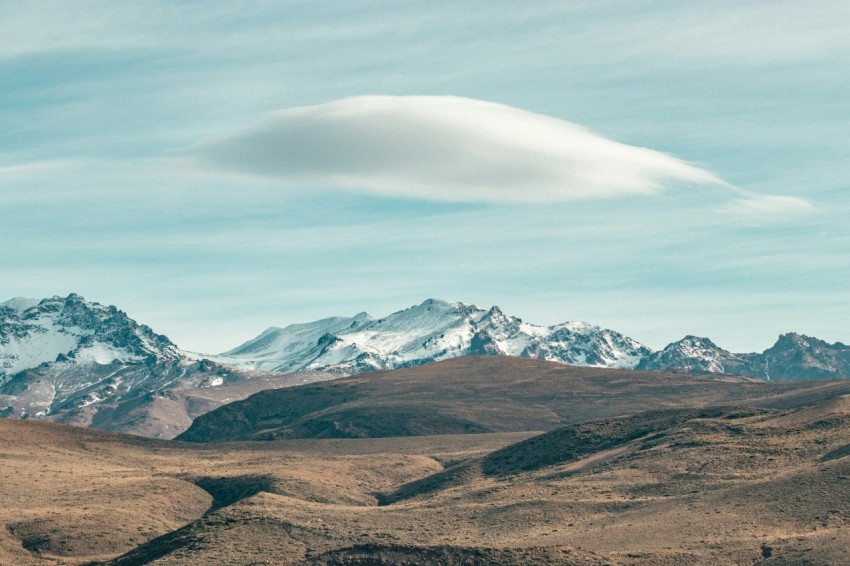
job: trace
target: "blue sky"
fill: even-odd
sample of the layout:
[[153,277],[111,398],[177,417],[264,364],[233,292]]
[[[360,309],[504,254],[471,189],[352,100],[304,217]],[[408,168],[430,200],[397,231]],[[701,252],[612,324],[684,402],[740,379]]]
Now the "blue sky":
[[656,348],[687,334],[705,335],[732,351],[762,350],[782,332],[796,330],[832,341],[850,341],[850,134],[850,5],[846,2],[680,2],[651,1],[516,3],[512,2],[3,2],[0,13],[0,298],[75,293],[118,306],[186,348],[214,352],[232,347],[267,327],[363,311],[379,316],[433,297],[491,306],[542,325],[579,319],[614,328]]

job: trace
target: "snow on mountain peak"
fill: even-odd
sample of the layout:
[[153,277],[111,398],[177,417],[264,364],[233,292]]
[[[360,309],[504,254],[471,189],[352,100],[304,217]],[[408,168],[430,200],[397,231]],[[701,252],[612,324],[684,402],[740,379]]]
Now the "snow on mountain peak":
[[358,319],[335,318],[270,330],[215,360],[220,362],[274,371],[322,370],[349,373],[411,366],[468,354],[496,354],[531,357],[567,363],[605,367],[634,367],[649,350],[637,342],[616,332],[585,323],[576,322],[547,327],[525,323],[519,318],[506,315],[496,305],[487,310],[471,305],[432,298],[379,319],[372,319],[364,314]]
[[636,369],[657,370],[670,370],[712,373],[739,373],[741,369],[749,366],[751,362],[746,355],[732,353],[719,347],[710,339],[691,335],[687,335],[681,339],[668,345],[660,351],[654,352],[643,359]]
[[[234,369],[223,368],[205,360],[198,360],[177,348],[167,337],[154,333],[149,327],[137,323],[116,307],[87,301],[82,296],[72,293],[66,297],[56,296],[38,301],[4,303],[0,310],[0,416],[48,418],[70,423],[122,428],[140,422],[133,411],[156,402],[156,398],[177,387],[203,387],[217,379],[219,384],[240,372]],[[99,421],[97,416],[104,406],[107,416]],[[160,432],[167,434],[167,424]]]
[[177,347],[165,337],[154,333],[149,327],[138,324],[117,308],[87,301],[73,292],[66,297],[55,296],[35,303],[14,299],[3,304],[6,308],[0,323],[0,378],[59,359],[78,362],[109,363],[113,359],[139,361],[151,358],[177,358]]
[[282,356],[296,356],[315,346],[321,336],[354,330],[373,320],[367,313],[363,312],[351,317],[331,317],[308,323],[292,324],[283,328],[277,327],[270,327],[257,337],[244,343],[239,346],[220,355],[221,357],[246,358],[254,359],[259,362],[270,359],[276,359]]

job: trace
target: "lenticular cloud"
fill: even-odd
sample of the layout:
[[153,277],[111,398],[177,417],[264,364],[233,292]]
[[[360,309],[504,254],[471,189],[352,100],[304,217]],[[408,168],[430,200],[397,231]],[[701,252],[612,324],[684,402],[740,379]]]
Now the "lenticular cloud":
[[664,153],[612,141],[572,123],[499,104],[452,96],[366,96],[279,111],[257,128],[202,145],[201,158],[217,167],[234,172],[272,178],[286,186],[331,188],[366,191],[383,195],[447,201],[496,202],[543,202],[655,194],[672,185],[723,184],[715,175]]

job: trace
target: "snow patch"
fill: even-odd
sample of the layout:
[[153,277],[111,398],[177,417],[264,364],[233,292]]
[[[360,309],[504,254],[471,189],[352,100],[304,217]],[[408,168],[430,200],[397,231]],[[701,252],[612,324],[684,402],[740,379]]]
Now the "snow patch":
[[117,360],[122,363],[130,363],[142,361],[144,357],[131,355],[125,350],[103,343],[96,343],[89,346],[78,349],[74,354],[74,359],[80,363],[95,363],[101,365],[108,365]]
[[39,300],[35,299],[20,297],[15,297],[0,304],[0,309],[9,308],[17,313],[21,313],[26,310],[39,304]]

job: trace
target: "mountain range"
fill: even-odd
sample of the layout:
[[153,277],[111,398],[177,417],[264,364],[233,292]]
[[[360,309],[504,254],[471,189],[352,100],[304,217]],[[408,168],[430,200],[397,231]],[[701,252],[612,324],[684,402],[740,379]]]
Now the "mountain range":
[[781,335],[773,346],[761,353],[732,353],[719,347],[707,338],[688,336],[644,357],[634,368],[640,370],[660,370],[702,373],[720,373],[755,377],[771,381],[788,381],[811,380],[850,377],[850,347],[840,342],[831,344],[819,339],[795,333],[787,333]]
[[404,368],[467,355],[499,355],[523,357],[591,367],[741,375],[776,381],[805,380],[850,377],[850,347],[792,333],[781,335],[775,345],[762,353],[735,354],[721,348],[708,339],[688,336],[656,352],[621,333],[583,322],[569,322],[552,326],[533,325],[503,312],[496,306],[484,310],[473,305],[432,299],[379,319],[362,312],[352,317],[335,317],[304,324],[269,328],[254,339],[217,356],[184,351],[166,337],[129,318],[123,311],[72,295],[37,300],[17,298],[0,304],[0,416],[43,419],[166,438],[173,437],[189,426],[194,417],[260,390],[289,386],[375,370]]
[[505,355],[535,358],[582,366],[633,368],[652,351],[638,342],[617,332],[582,322],[570,322],[548,327],[529,324],[516,317],[507,315],[495,306],[487,310],[457,302],[429,299],[420,304],[376,320],[364,312],[350,318],[328,318],[312,323],[270,328],[254,339],[215,358],[225,364],[236,363],[258,369],[287,372],[308,370],[327,371],[349,374],[375,370],[403,368],[464,355]]
[[689,336],[656,351],[621,333],[583,322],[568,322],[548,327],[528,323],[519,318],[504,314],[496,305],[487,310],[457,302],[428,299],[423,303],[376,320],[364,312],[350,318],[338,317],[283,328],[271,327],[254,339],[213,359],[223,364],[272,371],[288,372],[309,370],[349,374],[375,370],[404,368],[465,355],[502,355],[526,357],[581,366],[739,375],[775,381],[825,379],[850,376],[850,347],[839,342],[834,344],[795,333],[781,334],[775,345],[761,353],[732,353],[721,348],[708,338]]

